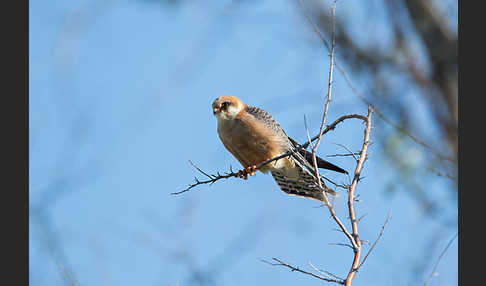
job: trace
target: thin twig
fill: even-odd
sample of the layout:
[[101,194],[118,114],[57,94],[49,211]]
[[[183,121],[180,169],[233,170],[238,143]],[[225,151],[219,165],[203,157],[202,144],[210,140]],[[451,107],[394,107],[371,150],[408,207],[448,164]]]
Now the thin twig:
[[328,271],[323,270],[319,269],[316,267],[309,261],[308,264],[316,271],[322,274],[322,275],[334,277],[336,279],[341,280],[339,281],[344,281],[344,278],[342,278]]
[[293,266],[277,258],[271,258],[275,261],[279,263],[273,263],[262,259],[261,261],[270,265],[275,266],[283,266],[288,268],[292,271],[300,272],[301,273],[312,276],[319,279],[329,282],[332,282],[344,285],[344,281],[342,280],[335,279],[329,278],[324,277],[311,272],[306,271]]
[[311,138],[310,136],[309,129],[307,125],[307,122],[305,114],[304,115],[304,126],[306,130],[307,139],[309,140],[307,142],[311,147],[312,150],[314,148],[314,144],[313,146]]
[[[320,179],[321,177],[319,173],[317,162],[316,152],[321,142],[325,126],[329,105],[331,101],[332,83],[333,70],[334,62],[334,23],[333,21],[332,32],[333,39],[330,57],[330,67],[328,83],[327,99],[325,105],[322,119],[319,134],[316,142],[312,149],[312,158],[314,167],[315,175],[317,179],[317,183],[320,189],[323,189],[322,183]],[[328,207],[331,208],[328,199],[326,191],[323,192],[325,202]],[[334,19],[335,3],[334,1],[334,5],[332,11],[332,19]],[[309,139],[308,143],[311,144],[312,140]]]
[[323,114],[323,118],[322,118],[319,136],[317,142],[314,147],[313,150],[314,154],[317,149],[322,139],[322,136],[325,128],[325,124],[327,116],[329,105],[331,101],[332,84],[333,80],[334,60],[335,45],[334,24],[334,18],[336,3],[334,0],[334,4],[333,7],[331,11],[332,27],[332,42],[330,58],[330,67],[329,72],[328,87],[327,98]]
[[[176,195],[181,194],[188,191],[197,186],[203,184],[212,184],[217,181],[221,179],[225,179],[238,176],[238,173],[232,172],[231,172],[223,175],[222,175],[218,173],[218,175],[207,175],[211,179],[204,181],[200,181],[199,179],[195,178],[195,183],[192,184],[188,186],[188,188],[178,192],[172,192],[171,195]],[[200,172],[206,175],[204,172],[201,172],[199,168],[195,168]]]
[[366,213],[364,214],[358,218],[356,219],[358,223],[365,217],[368,215]]
[[[322,133],[323,135],[330,131],[335,129],[338,124],[343,122],[348,119],[360,119],[365,122],[366,122],[367,118],[365,116],[357,114],[348,114],[350,115],[345,115],[340,117],[337,119],[331,124],[326,127]],[[299,146],[304,149],[308,147],[310,143],[308,142],[307,142],[301,145]],[[310,139],[312,142],[318,139],[320,134],[319,134]]]
[[358,154],[356,154],[350,150],[350,149],[345,146],[341,144],[335,143],[337,145],[343,148],[349,152],[349,154],[353,156],[353,157],[356,161],[357,163],[359,159],[357,159],[359,158],[355,156],[360,154],[358,153],[360,152],[355,152]]
[[458,178],[455,176],[453,176],[449,174],[440,172],[441,171],[436,170],[433,168],[428,168],[429,171],[437,175],[438,176],[447,178],[456,182],[457,183]]
[[325,155],[327,156],[325,157],[347,157],[351,156],[355,157],[356,160],[356,155],[359,155],[359,152],[354,152],[354,153],[338,154]]
[[[177,195],[186,192],[199,185],[206,184],[212,184],[219,180],[223,179],[227,179],[233,177],[239,177],[239,174],[237,172],[233,172],[230,168],[230,172],[226,173],[223,175],[218,172],[217,174],[209,174],[203,171],[196,165],[191,161],[189,161],[192,166],[197,170],[204,175],[210,179],[204,181],[200,181],[196,176],[195,183],[191,184],[185,189],[181,191],[171,193],[171,195]],[[290,151],[278,156],[270,159],[258,165],[255,170],[257,170],[266,165],[272,162],[283,158],[291,155],[294,152]]]
[[389,212],[385,221],[382,227],[379,235],[370,248],[367,253],[364,257],[358,268],[358,269],[362,267],[368,257],[373,250],[376,245],[381,238],[384,232],[386,226],[390,220],[391,218],[391,213]]
[[351,248],[349,249],[354,249],[353,245],[348,244],[344,243],[328,243],[328,245],[343,246]]
[[[333,74],[334,60],[334,48],[335,44],[334,29],[334,21],[331,22],[333,23],[332,30],[332,45],[330,57],[330,68],[328,82],[328,89],[326,103],[324,108],[323,117],[321,123],[320,131],[318,135],[312,139],[309,140],[306,144],[302,145],[302,148],[306,148],[313,140],[317,140],[316,144],[312,147],[312,153],[313,165],[316,179],[321,177],[318,170],[316,154],[317,149],[322,139],[323,134],[330,130],[334,129],[338,123],[343,121],[347,118],[351,118],[362,117],[360,116],[356,116],[348,117],[344,116],[337,120],[332,124],[325,128],[325,124],[328,110],[331,99],[332,85]],[[343,232],[348,238],[351,244],[352,244],[352,248],[356,248],[357,246],[351,234],[336,214],[333,207],[330,203],[327,195],[323,188],[321,180],[318,179],[317,182],[319,188],[323,190],[324,202],[328,209],[332,217],[336,222]],[[332,19],[334,19],[335,8],[337,3],[334,1],[333,7],[331,11]],[[342,119],[342,121],[338,120]]]
[[446,247],[444,249],[439,256],[427,280],[425,281],[424,286],[425,286],[429,283],[433,276],[437,275],[436,270],[437,268],[439,263],[443,256],[451,245],[452,243],[458,235],[458,233],[456,233],[450,240]]

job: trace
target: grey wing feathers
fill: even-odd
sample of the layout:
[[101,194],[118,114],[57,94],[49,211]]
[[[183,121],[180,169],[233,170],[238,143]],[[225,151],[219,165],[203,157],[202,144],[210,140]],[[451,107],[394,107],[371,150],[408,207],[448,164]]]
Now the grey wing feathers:
[[[323,193],[319,188],[315,180],[314,169],[312,166],[312,159],[307,158],[306,150],[300,150],[291,155],[294,162],[297,165],[299,173],[299,179],[297,180],[287,177],[284,173],[276,171],[272,171],[272,175],[282,191],[292,195],[300,196],[315,199],[320,201],[324,201],[324,197]],[[288,139],[289,149],[297,149],[298,143],[287,135],[278,122],[274,119],[272,115],[264,110],[257,107],[247,105],[245,109],[246,112],[261,121],[277,133]],[[338,167],[318,157],[318,167],[322,168],[319,164],[323,161],[332,165],[330,169],[340,172],[345,171]],[[327,187],[321,179],[322,185],[326,192],[334,196],[337,196],[337,192]]]
[[272,129],[277,133],[283,134],[284,135],[288,137],[280,125],[271,114],[264,110],[260,108],[252,106],[247,105],[245,109],[245,111],[249,114],[262,121],[267,126]]
[[[260,108],[252,106],[247,105],[245,111],[252,115],[256,118],[263,121],[265,124],[276,132],[288,138],[290,143],[294,147],[298,147],[299,143],[293,139],[288,136],[279,124],[273,117],[271,114]],[[319,157],[316,157],[317,161],[318,168],[322,168],[346,174],[349,173],[345,170]],[[299,149],[299,153],[305,158],[308,163],[313,164],[312,158],[312,154],[308,151],[304,149]]]

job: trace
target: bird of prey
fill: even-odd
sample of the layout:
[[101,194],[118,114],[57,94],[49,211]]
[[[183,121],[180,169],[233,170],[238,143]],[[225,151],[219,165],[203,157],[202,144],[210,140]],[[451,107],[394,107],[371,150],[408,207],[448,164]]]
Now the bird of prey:
[[[314,199],[320,201],[325,201],[323,192],[316,183],[311,152],[298,148],[298,142],[289,137],[271,114],[260,108],[244,104],[240,99],[234,96],[225,95],[217,98],[212,104],[213,113],[217,119],[218,123],[217,131],[220,139],[226,148],[242,165],[244,169],[239,171],[239,176],[246,179],[248,174],[254,176],[257,166],[264,162],[277,157],[290,151],[295,151],[290,155],[263,166],[257,170],[266,173],[270,172],[281,190],[288,194]],[[317,167],[348,174],[345,170],[317,156]],[[325,192],[335,196],[338,194],[326,186],[320,177]]]

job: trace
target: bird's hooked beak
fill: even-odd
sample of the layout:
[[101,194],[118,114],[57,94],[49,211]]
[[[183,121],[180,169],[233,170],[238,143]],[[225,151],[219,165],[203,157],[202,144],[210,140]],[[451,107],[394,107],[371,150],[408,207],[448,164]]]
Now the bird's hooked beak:
[[215,115],[220,112],[221,112],[221,108],[219,106],[215,106],[214,108],[213,106],[213,115]]

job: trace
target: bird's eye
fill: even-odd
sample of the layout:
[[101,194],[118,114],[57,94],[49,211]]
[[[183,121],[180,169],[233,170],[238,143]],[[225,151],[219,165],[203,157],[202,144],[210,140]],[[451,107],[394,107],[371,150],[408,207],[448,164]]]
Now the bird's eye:
[[230,102],[223,102],[221,105],[221,109],[224,110],[228,109],[227,108],[230,104]]

